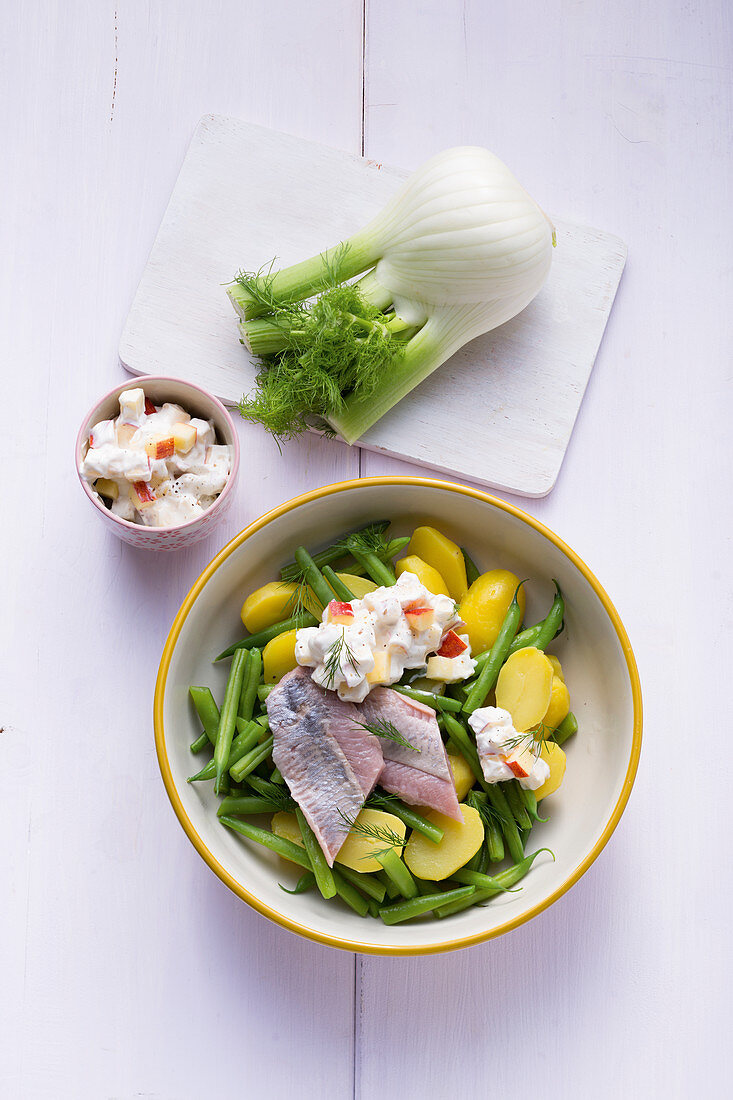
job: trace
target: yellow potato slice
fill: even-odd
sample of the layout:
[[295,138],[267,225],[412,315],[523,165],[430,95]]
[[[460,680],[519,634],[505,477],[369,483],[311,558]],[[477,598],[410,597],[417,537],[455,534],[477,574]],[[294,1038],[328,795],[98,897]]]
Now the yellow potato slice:
[[559,660],[556,655],[546,654],[546,655],[552,666],[554,675],[564,682],[564,674]]
[[[496,569],[482,575],[472,584],[465,597],[460,604],[460,614],[465,623],[470,640],[473,655],[491,648],[496,640],[513,597],[519,583],[519,578],[513,573],[504,569]],[[519,591],[518,600],[523,616],[525,611],[525,597],[523,586]]]
[[[335,862],[361,873],[368,873],[382,870],[382,866],[371,853],[382,850],[388,846],[385,839],[365,836],[357,833],[350,833],[339,851]],[[363,808],[358,815],[355,824],[361,824],[375,828],[386,829],[402,838],[404,844],[407,828],[401,820],[392,814],[372,808]],[[283,811],[273,815],[271,826],[273,833],[302,846],[302,838],[295,814]],[[402,854],[403,847],[394,845],[394,849],[398,855]]]
[[549,729],[556,729],[568,714],[570,707],[569,693],[564,681],[555,674],[553,675],[550,701],[548,708],[542,720],[545,727]]
[[[296,612],[298,601],[298,585],[288,582],[273,581],[252,592],[244,602],[241,611],[241,617],[246,630],[250,633],[255,633],[292,616]],[[320,618],[321,612],[320,605],[309,589],[301,602],[311,613]]]
[[442,840],[436,844],[423,835],[413,831],[404,851],[404,860],[409,870],[419,878],[431,881],[443,881],[468,862],[481,846],[484,836],[484,827],[479,812],[467,805],[460,805],[464,821],[458,822],[434,810],[427,811],[424,816],[442,829],[444,834]]
[[416,556],[433,568],[443,577],[448,589],[448,593],[455,601],[460,602],[466,594],[468,588],[466,574],[465,562],[460,547],[435,528],[430,526],[422,526],[415,529],[407,548],[407,556]]
[[566,766],[566,755],[562,747],[552,742],[544,742],[541,751],[541,756],[548,764],[550,768],[550,775],[543,785],[533,792],[538,801],[554,793],[560,786],[564,777]]
[[375,590],[378,586],[371,579],[346,573],[337,573],[338,577],[347,587],[352,593],[355,598],[361,599],[368,593]]
[[475,777],[468,763],[462,755],[454,752],[448,752],[448,759],[453,775],[458,801],[462,802],[475,783]]
[[542,722],[550,704],[553,676],[552,666],[543,652],[533,647],[526,647],[511,655],[500,671],[496,686],[496,706],[509,712],[515,729],[521,733]]
[[406,571],[415,574],[423,585],[433,594],[449,595],[448,588],[444,579],[436,569],[414,554],[396,561],[395,566],[395,571],[397,578]]
[[269,684],[278,683],[283,676],[297,666],[295,655],[296,630],[292,629],[274,638],[265,646],[262,654],[264,683]]

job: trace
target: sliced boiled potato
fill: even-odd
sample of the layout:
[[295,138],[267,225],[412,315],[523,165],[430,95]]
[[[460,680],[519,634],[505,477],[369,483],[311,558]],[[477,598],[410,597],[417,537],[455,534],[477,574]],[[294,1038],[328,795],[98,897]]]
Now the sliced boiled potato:
[[423,815],[443,830],[443,838],[437,844],[414,830],[404,850],[404,861],[411,872],[419,878],[431,881],[443,881],[468,862],[479,849],[484,839],[484,826],[478,811],[467,805],[460,806],[464,821],[459,822],[434,810],[427,811]]
[[456,752],[448,752],[448,759],[453,775],[458,801],[462,802],[475,783],[475,777],[469,765],[463,756]]
[[[382,850],[388,846],[386,838],[370,837],[353,832],[348,835],[339,851],[335,862],[360,873],[368,873],[382,870],[382,866],[371,853]],[[401,820],[392,814],[374,808],[363,808],[355,820],[356,828],[360,825],[375,829],[386,830],[402,838],[404,844],[407,828]],[[286,812],[279,812],[272,816],[271,829],[277,835],[302,846],[302,839],[297,819],[294,813]],[[394,850],[401,856],[403,847],[394,845]]]
[[398,855],[402,854],[407,828],[405,824],[393,814],[373,808],[362,808],[355,821],[355,828],[364,827],[388,831],[382,838],[366,836],[358,832],[350,832],[339,851],[335,861],[360,873],[374,872],[382,870],[382,866],[371,853],[380,851],[390,846],[388,842],[388,833],[394,833],[403,840],[401,846],[393,845],[395,851]]
[[546,655],[552,666],[554,675],[564,682],[564,674],[559,660],[556,655],[546,654]]
[[[489,650],[496,640],[515,592],[520,582],[516,574],[504,569],[496,569],[483,574],[472,584],[460,605],[460,615],[465,623],[473,654],[477,654]],[[523,617],[525,610],[524,587],[521,587],[517,598]]]
[[519,732],[524,732],[542,721],[549,707],[552,691],[553,673],[552,666],[543,652],[534,647],[525,647],[510,656],[500,671],[496,685],[496,706],[509,712],[515,729]]
[[[241,611],[241,617],[246,630],[250,633],[255,633],[292,616],[295,612],[298,602],[298,585],[290,582],[272,581],[252,592],[244,602]],[[321,607],[308,589],[305,598],[300,601],[318,618],[321,614]]]
[[552,682],[550,702],[547,710],[542,720],[544,725],[549,729],[556,729],[569,713],[570,703],[568,690],[563,680],[554,673]]
[[449,595],[448,587],[442,575],[432,566],[428,564],[416,555],[409,555],[395,562],[395,573],[398,578],[404,571],[415,574],[428,591],[435,595],[440,594]]
[[264,683],[269,684],[278,683],[283,676],[297,666],[295,655],[295,647],[297,630],[293,629],[285,632],[272,639],[265,647],[262,654]]
[[347,573],[338,573],[336,574],[352,593],[355,599],[361,599],[368,593],[373,591],[378,587],[376,583],[369,578],[354,575]]
[[541,758],[546,761],[550,768],[550,775],[543,785],[535,790],[534,794],[538,801],[554,793],[560,786],[564,777],[566,766],[566,755],[562,747],[552,742],[544,742],[541,751]]
[[468,588],[466,574],[465,561],[460,547],[435,528],[430,526],[422,526],[415,529],[407,548],[407,556],[414,555],[439,572],[448,587],[448,593],[455,601],[460,602],[466,594]]

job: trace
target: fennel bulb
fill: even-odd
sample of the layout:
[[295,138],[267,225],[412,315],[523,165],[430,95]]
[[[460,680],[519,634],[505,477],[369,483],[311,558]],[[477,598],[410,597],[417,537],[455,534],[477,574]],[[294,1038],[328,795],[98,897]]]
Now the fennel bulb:
[[[377,216],[360,232],[319,256],[274,273],[241,274],[227,291],[241,318],[241,338],[263,362],[256,395],[242,400],[243,416],[260,421],[276,435],[285,438],[321,419],[351,443],[462,345],[514,317],[534,298],[548,276],[554,241],[553,229],[545,214],[495,155],[480,147],[459,147],[437,154],[416,171]],[[301,304],[317,295],[312,305]]]

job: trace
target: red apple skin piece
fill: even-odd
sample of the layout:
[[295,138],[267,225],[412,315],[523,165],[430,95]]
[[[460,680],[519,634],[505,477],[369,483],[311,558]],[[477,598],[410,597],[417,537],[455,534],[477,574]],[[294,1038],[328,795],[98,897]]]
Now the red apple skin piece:
[[174,454],[175,446],[174,437],[171,436],[166,438],[148,441],[145,448],[148,456],[156,460],[164,459],[170,457]]
[[534,755],[529,748],[521,748],[515,750],[506,759],[506,764],[517,778],[525,778],[531,773],[535,759]]
[[156,498],[148,483],[142,481],[132,482],[132,488],[137,498],[138,504],[137,506],[141,509],[148,507],[155,502]]
[[145,400],[144,411],[146,415],[153,415],[156,411],[155,407],[153,403],[150,399],[146,397]]
[[354,617],[353,609],[351,603],[332,600],[328,606],[328,621],[340,625],[348,625],[353,621]]
[[468,647],[466,643],[451,629],[446,634],[443,639],[440,647],[437,651],[437,655],[443,657],[452,658],[456,657],[465,652]]
[[430,607],[412,605],[406,608],[404,613],[411,627],[419,631],[427,629],[434,622],[434,609]]

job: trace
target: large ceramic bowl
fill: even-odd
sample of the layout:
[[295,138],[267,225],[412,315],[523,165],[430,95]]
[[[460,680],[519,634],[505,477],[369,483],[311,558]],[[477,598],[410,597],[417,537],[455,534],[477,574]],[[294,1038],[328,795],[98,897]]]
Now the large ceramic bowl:
[[[237,535],[214,559],[193,586],[176,617],[164,649],[157,680],[154,711],[157,752],[166,789],[183,828],[206,863],[238,896],[264,915],[297,934],[350,951],[395,955],[428,953],[462,948],[501,934],[538,915],[576,883],[605,846],[623,811],[635,777],[641,742],[641,694],[635,661],[625,630],[607,594],[582,560],[551,531],[518,509],[483,492],[443,482],[395,476],[346,482],[315,490],[278,507]],[[497,897],[487,907],[475,907],[444,921],[428,918],[389,927],[377,919],[361,918],[336,901],[326,902],[313,893],[290,897],[277,884],[293,885],[298,872],[264,849],[237,836],[218,822],[212,784],[187,784],[186,777],[200,767],[188,748],[200,731],[186,695],[189,684],[208,684],[220,700],[227,675],[226,663],[212,665],[211,658],[243,633],[239,613],[245,594],[274,577],[299,543],[313,549],[326,546],[342,533],[372,519],[390,518],[394,534],[409,533],[417,524],[429,522],[466,547],[482,570],[503,566],[528,579],[526,622],[541,618],[552,601],[552,578],[558,579],[566,599],[566,629],[552,647],[561,660],[580,730],[566,745],[568,764],[564,786],[544,803],[551,820],[533,830],[530,849],[547,845],[556,855],[555,863],[541,855],[519,891]]]

